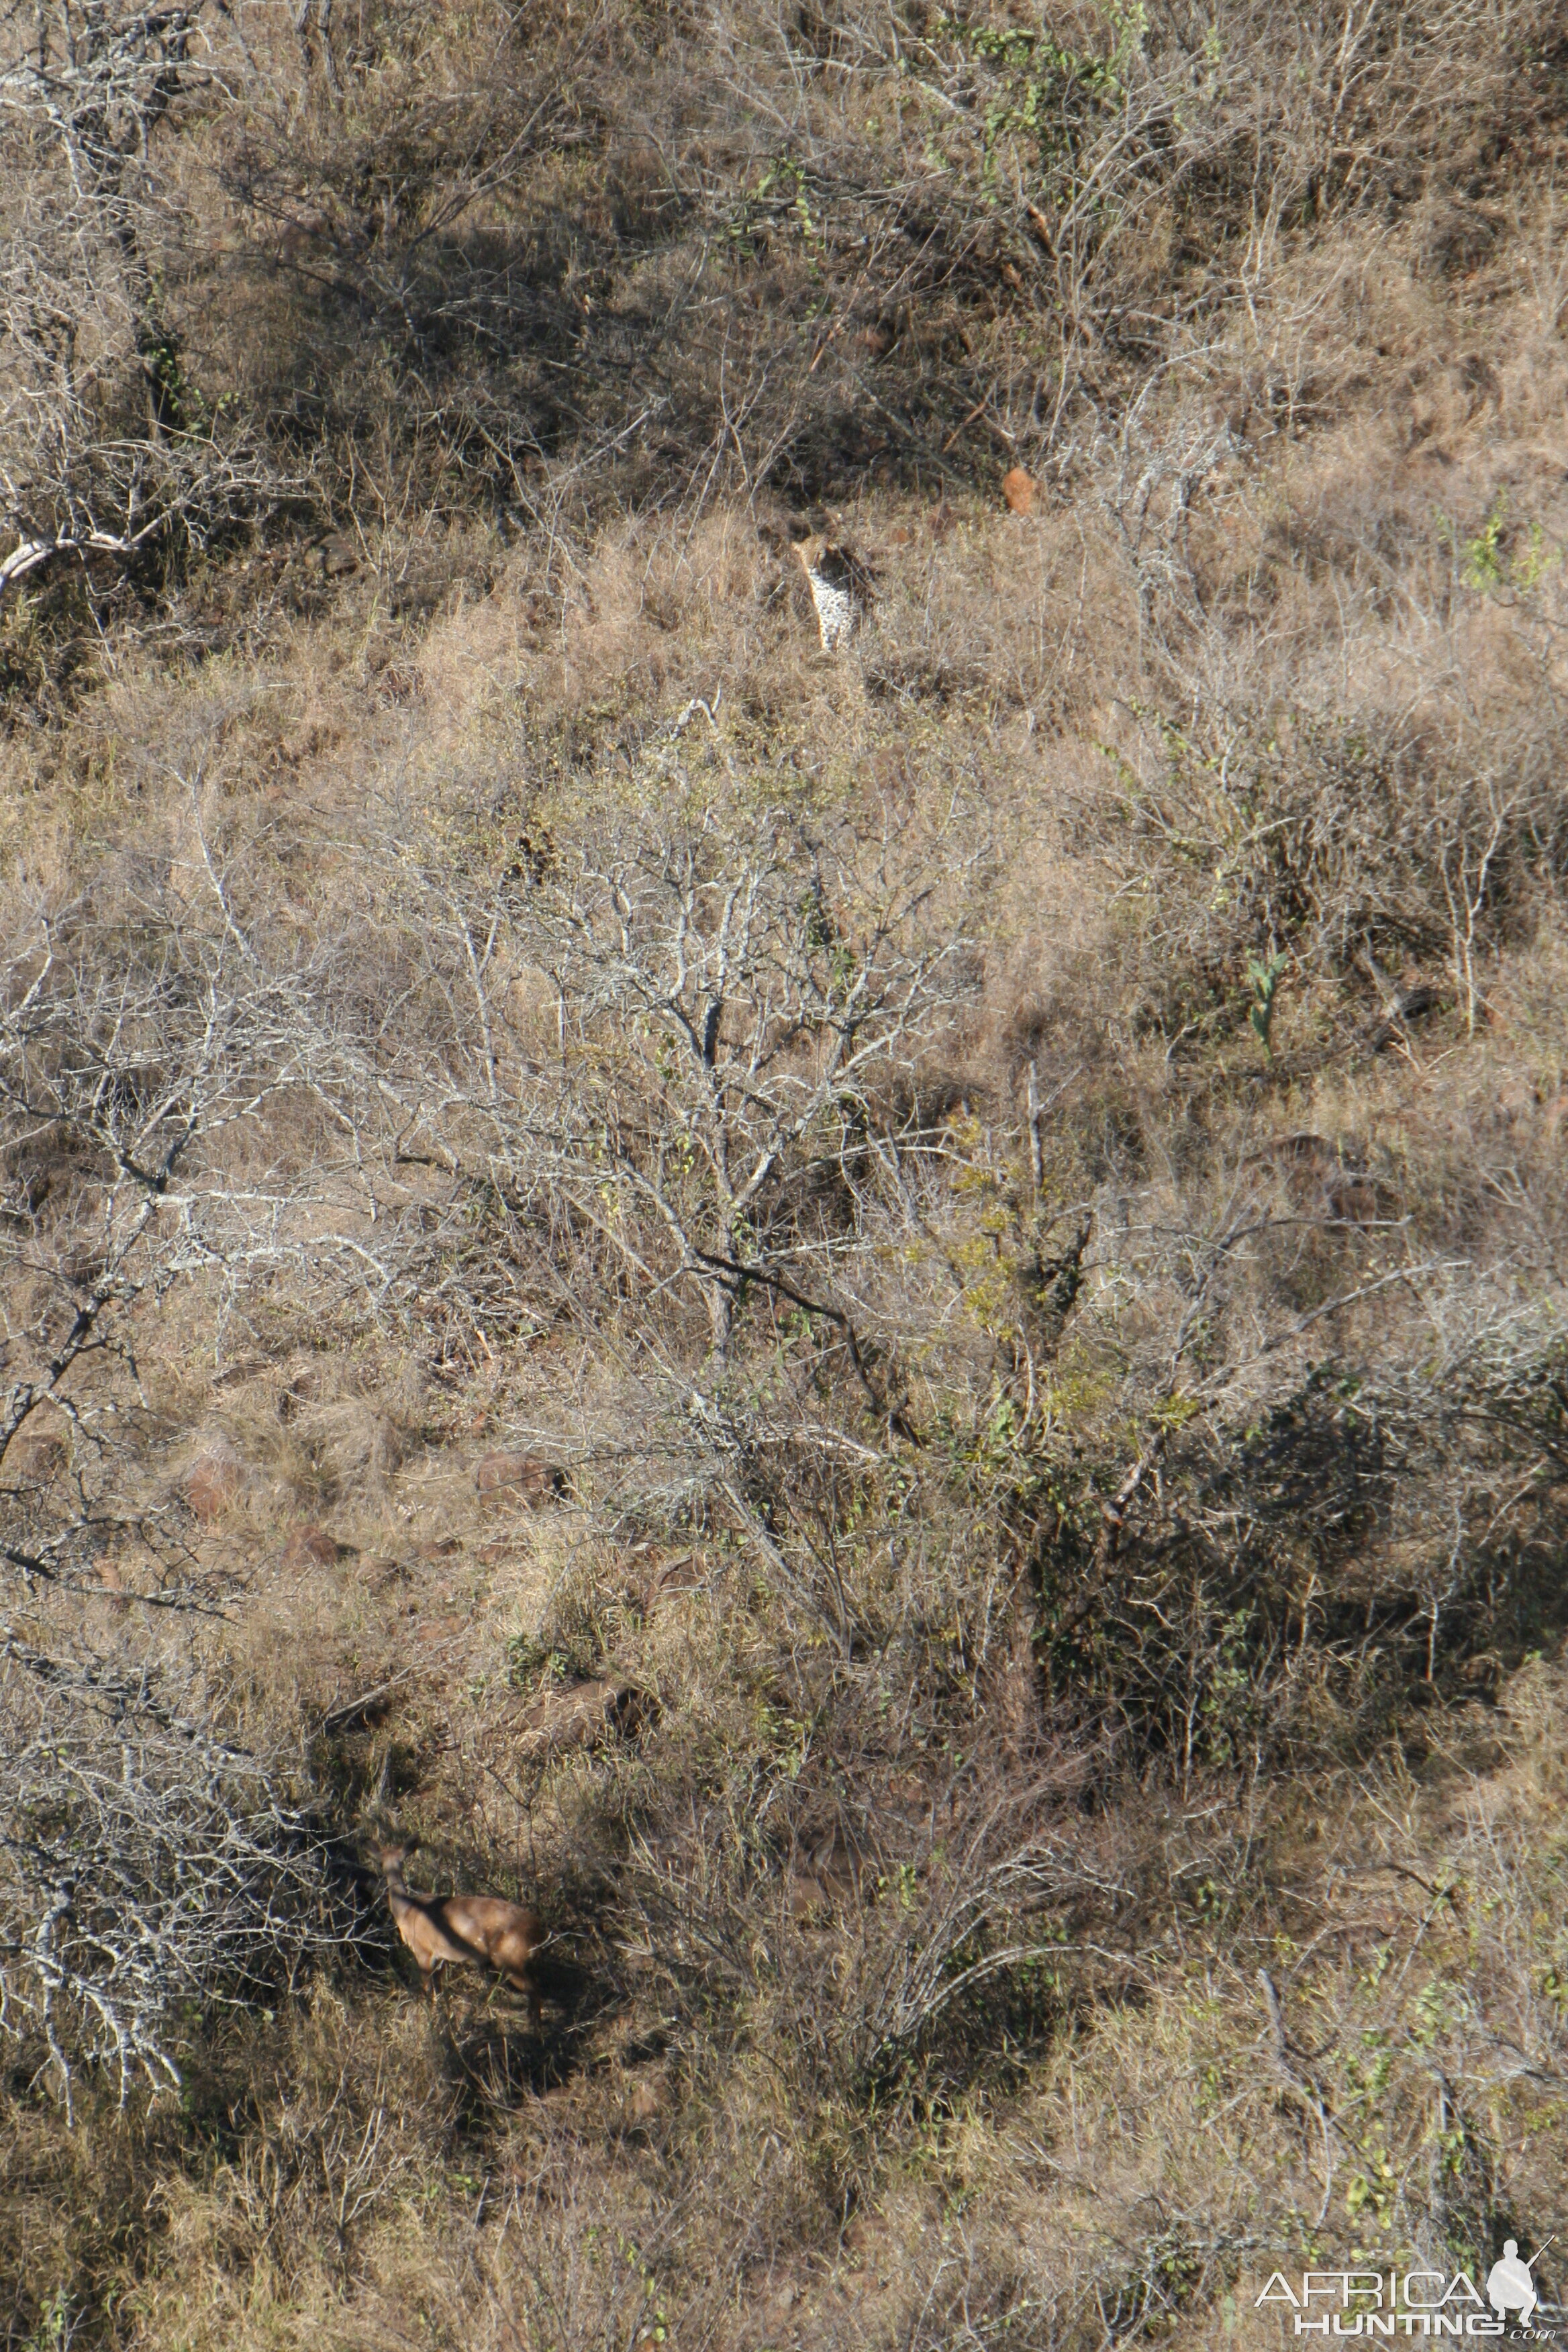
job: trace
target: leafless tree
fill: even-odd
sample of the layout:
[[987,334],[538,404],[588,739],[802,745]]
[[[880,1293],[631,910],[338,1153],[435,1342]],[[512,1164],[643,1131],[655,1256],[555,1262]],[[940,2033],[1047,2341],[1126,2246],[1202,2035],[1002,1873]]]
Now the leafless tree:
[[918,856],[905,863],[889,811],[867,835],[841,824],[815,826],[771,808],[726,836],[707,814],[682,826],[654,825],[625,845],[596,842],[573,872],[522,894],[517,916],[521,951],[551,977],[562,1055],[539,1066],[524,1097],[536,1118],[504,1140],[513,1185],[549,1172],[620,1249],[623,1235],[650,1234],[661,1260],[659,1279],[696,1286],[707,1305],[715,1370],[724,1368],[738,1304],[753,1289],[810,1307],[798,1285],[836,1255],[831,1218],[811,1209],[812,1183],[862,1159],[865,1123],[886,1113],[896,1080],[910,1081],[916,1063],[973,979],[963,933],[937,921],[921,936],[946,871]]
[[376,1071],[376,1086],[399,1107],[404,1152],[426,1151],[464,1181],[493,1187],[515,1215],[568,1226],[637,1293],[651,1336],[660,1298],[702,1302],[708,1339],[706,1383],[723,1381],[741,1307],[755,1301],[826,1318],[859,1379],[868,1377],[834,1276],[863,1245],[855,1203],[877,1168],[870,1138],[913,1118],[921,1058],[950,1028],[978,978],[966,928],[984,840],[963,841],[958,811],[923,840],[903,835],[893,809],[815,818],[772,805],[751,810],[684,793],[672,774],[666,795],[633,811],[607,807],[569,855],[531,850],[506,874],[462,882],[425,870],[410,896],[412,856],[388,883],[405,922],[418,910],[428,993],[440,972],[440,1018],[420,1052],[406,1026]]
[[[324,1228],[306,1164],[280,1170],[269,1131],[282,1104],[309,1085],[312,970],[269,967],[234,919],[225,879],[197,825],[188,875],[134,868],[121,885],[63,902],[39,889],[7,907],[0,970],[0,1265],[5,1276],[0,1413],[0,1555],[12,1592],[0,1639],[0,2035],[48,2056],[68,2105],[75,2074],[106,2063],[125,2096],[134,2080],[178,2081],[178,2047],[193,2011],[282,1981],[356,1930],[299,1764],[261,1758],[224,1730],[225,1692],[202,1671],[189,1615],[213,1604],[187,1534],[188,1515],[131,1469],[144,1416],[138,1354],[158,1305],[193,1280],[233,1286],[299,1255]],[[148,1609],[180,1614],[185,1633],[155,1643]]]
[[212,79],[202,40],[203,6],[102,6],[94,0],[48,0],[0,12],[0,506],[17,543],[0,558],[0,598],[63,556],[129,565],[179,532],[196,541],[226,521],[253,510],[279,486],[276,469],[186,374],[168,303],[164,272],[184,231],[171,187],[156,163],[161,138],[185,98]]
[[[274,1180],[263,1160],[240,1182],[222,1156],[240,1130],[261,1135],[269,1111],[301,1077],[308,974],[268,971],[229,918],[216,868],[197,865],[202,887],[191,903],[164,877],[145,874],[124,893],[54,905],[44,892],[10,907],[0,962],[0,1259],[7,1272],[0,1420],[0,1559],[32,1579],[70,1579],[133,1525],[142,1539],[160,1538],[156,1515],[136,1510],[117,1477],[121,1433],[139,1410],[134,1317],[183,1278],[269,1262],[297,1240],[284,1214],[300,1190],[298,1172]],[[28,1454],[42,1433],[54,1466],[44,1475]]]
[[84,2067],[108,2063],[123,2101],[139,2077],[163,2085],[180,2082],[177,2051],[192,2020],[218,2003],[279,1989],[361,1931],[351,1884],[336,1867],[321,1828],[289,1790],[287,1774],[215,1728],[222,1700],[188,1670],[104,1655],[79,1637],[55,1651],[0,1623],[0,2040],[46,2053],[68,2109],[74,2079]]

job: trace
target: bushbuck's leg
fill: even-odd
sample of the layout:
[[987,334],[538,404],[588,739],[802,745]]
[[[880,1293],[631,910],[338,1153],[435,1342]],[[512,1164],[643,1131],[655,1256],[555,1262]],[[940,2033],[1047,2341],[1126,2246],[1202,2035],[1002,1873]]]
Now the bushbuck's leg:
[[541,2005],[539,1996],[530,1976],[509,1970],[505,1972],[505,1979],[510,1988],[523,1996],[526,2003],[531,2030],[538,2033],[541,2024]]

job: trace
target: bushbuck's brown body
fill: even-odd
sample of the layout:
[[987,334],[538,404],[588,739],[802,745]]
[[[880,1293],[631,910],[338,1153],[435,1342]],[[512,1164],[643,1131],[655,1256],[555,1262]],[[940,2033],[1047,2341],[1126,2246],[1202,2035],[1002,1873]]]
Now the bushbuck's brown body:
[[414,1956],[433,1994],[436,1969],[449,1963],[490,1967],[526,1997],[533,2027],[540,2022],[539,1995],[530,1962],[543,1941],[543,1932],[534,1914],[521,1906],[499,1898],[478,1896],[424,1896],[407,1890],[401,1867],[410,1849],[407,1845],[380,1850],[377,1859],[384,1879],[390,1909],[401,1937]]

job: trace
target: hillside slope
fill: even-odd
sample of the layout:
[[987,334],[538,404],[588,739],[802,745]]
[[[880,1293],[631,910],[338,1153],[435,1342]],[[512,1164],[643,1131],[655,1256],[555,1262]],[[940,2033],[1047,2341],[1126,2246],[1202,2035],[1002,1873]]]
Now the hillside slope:
[[[0,2306],[9,2347],[944,2347],[1273,2343],[1272,2271],[1488,2267],[1568,2213],[1563,1555],[1568,1533],[1565,254],[1560,195],[1568,49],[1551,7],[936,10],[910,5],[125,8],[32,3],[2,17],[0,849]],[[418,1837],[413,1882],[524,1899],[545,1921],[544,2018],[473,1973],[426,2002],[386,1918],[374,1851]],[[792,539],[846,546],[869,598],[850,642],[825,654]]]

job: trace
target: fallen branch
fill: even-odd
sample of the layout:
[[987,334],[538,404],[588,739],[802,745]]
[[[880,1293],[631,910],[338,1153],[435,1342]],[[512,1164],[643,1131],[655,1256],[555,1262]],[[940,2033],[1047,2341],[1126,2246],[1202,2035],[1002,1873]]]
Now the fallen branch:
[[122,562],[131,560],[171,519],[162,511],[139,530],[122,534],[93,530],[79,533],[61,533],[49,538],[24,539],[9,555],[0,560],[0,596],[59,555],[76,554],[84,560],[91,554],[112,556]]

